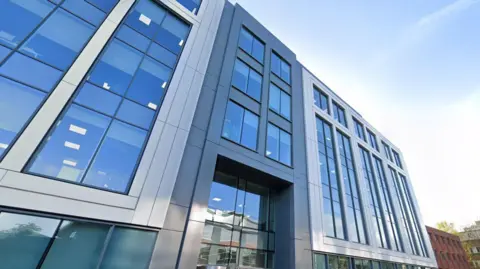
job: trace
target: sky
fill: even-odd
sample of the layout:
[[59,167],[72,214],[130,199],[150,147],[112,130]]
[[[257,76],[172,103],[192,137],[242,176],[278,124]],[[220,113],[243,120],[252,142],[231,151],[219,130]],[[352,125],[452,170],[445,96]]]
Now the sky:
[[294,52],[298,60],[361,114],[371,124],[402,150],[424,221],[430,227],[441,221],[454,222],[459,229],[480,219],[479,199],[480,195],[480,0],[401,0],[393,1],[371,0],[360,1],[354,0],[229,0],[241,5]]

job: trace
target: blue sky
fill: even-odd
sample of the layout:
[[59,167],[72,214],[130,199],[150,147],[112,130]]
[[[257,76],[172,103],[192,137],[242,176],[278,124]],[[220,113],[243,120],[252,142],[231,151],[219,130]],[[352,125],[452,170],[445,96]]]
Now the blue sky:
[[398,1],[270,0],[235,0],[240,4],[297,54],[297,58],[311,71],[363,115],[364,118],[402,149],[421,209],[424,220],[428,226],[444,220],[456,223],[459,228],[479,219],[478,200],[480,196],[480,0],[404,0]]

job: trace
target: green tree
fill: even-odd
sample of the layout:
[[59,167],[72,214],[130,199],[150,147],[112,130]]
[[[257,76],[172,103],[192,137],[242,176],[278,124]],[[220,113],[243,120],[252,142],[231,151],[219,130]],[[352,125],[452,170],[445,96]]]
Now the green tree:
[[448,223],[447,221],[443,221],[436,224],[437,229],[442,230],[442,231],[456,235],[458,235],[458,232],[456,228],[454,223]]

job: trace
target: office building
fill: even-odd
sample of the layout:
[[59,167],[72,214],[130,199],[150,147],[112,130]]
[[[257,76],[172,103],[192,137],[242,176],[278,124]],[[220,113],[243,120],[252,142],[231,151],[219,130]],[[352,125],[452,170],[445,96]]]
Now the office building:
[[427,226],[427,231],[436,257],[437,263],[439,269],[470,269],[467,256],[465,251],[461,243],[459,236],[452,234]]
[[459,235],[460,239],[469,259],[470,268],[480,268],[480,221],[476,221],[475,224],[469,226],[464,228],[463,232],[460,232]]
[[0,260],[6,268],[128,268],[184,269],[203,268],[323,268],[334,269],[357,268],[436,268],[435,258],[401,151],[298,61],[294,53],[241,7],[222,0],[14,0],[0,3]]

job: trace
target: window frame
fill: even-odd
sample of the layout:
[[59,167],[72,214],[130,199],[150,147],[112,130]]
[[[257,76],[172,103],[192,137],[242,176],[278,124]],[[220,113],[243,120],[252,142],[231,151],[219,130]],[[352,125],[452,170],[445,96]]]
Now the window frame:
[[174,0],[184,8],[190,12],[194,15],[198,15],[198,13],[203,3],[203,0],[199,0],[200,4],[199,2],[198,7],[197,9],[192,11],[181,2],[183,0]]
[[[260,120],[260,116],[239,103],[231,99],[230,98],[227,102],[227,106],[226,106],[222,124],[221,134],[220,136],[221,138],[240,146],[251,151],[256,152],[258,151],[259,143],[259,138]],[[228,104],[231,102],[236,105],[243,109],[244,111],[242,119],[242,128],[240,129],[240,133],[239,142],[237,142],[231,139],[224,136],[223,135],[223,131],[225,127],[225,118],[227,113]],[[248,146],[241,144],[242,134],[243,130],[243,126],[245,118],[245,110],[256,116],[258,120],[257,130],[256,141],[256,148],[254,149],[248,147]]]
[[[314,98],[314,105],[320,110],[328,114],[329,115],[331,114],[330,111],[329,95],[327,94],[318,87],[315,85],[313,85]],[[319,99],[320,104],[316,104],[315,101],[315,92],[319,92],[318,93],[320,97],[320,101]],[[322,97],[325,97],[327,107],[324,109],[321,107]]]
[[[273,112],[277,115],[290,122],[292,121],[292,95],[286,91],[284,90],[273,82],[270,82],[269,89],[268,102],[268,106],[269,110]],[[270,105],[271,97],[270,99],[271,89],[272,86],[277,88],[279,91],[279,111],[274,110]],[[282,94],[287,95],[289,98],[289,113],[288,117],[282,114]]]
[[[262,103],[263,86],[264,80],[264,75],[256,70],[242,59],[238,57],[236,57],[233,66],[231,81],[230,85],[236,90],[247,96],[249,98],[260,104]],[[235,67],[237,64],[237,62],[244,65],[248,68],[248,75],[246,78],[246,87],[245,91],[234,85],[233,80],[235,72]],[[248,93],[248,92],[250,77],[251,72],[253,72],[257,74],[261,77],[260,88],[259,99],[257,99],[253,96]]]
[[[368,137],[368,144],[374,149],[378,152],[380,152],[379,145],[378,147],[378,142],[376,134],[368,128],[366,128]],[[373,141],[372,139],[373,137]],[[375,143],[372,143],[373,142]]]
[[[364,124],[354,117],[352,115],[352,117],[354,124],[355,133],[358,139],[359,138],[361,140],[365,142],[367,142],[366,137]],[[360,133],[359,135],[359,131],[361,131]],[[358,129],[361,128],[361,130]]]
[[[160,63],[160,61],[148,55],[148,49],[144,52],[123,40],[118,38],[117,35],[122,28],[121,26],[125,25],[145,37],[149,38],[126,23],[130,13],[134,10],[140,1],[135,2],[128,10],[119,23],[118,26],[105,43],[101,51],[90,66],[82,80],[76,87],[74,92],[64,106],[51,125],[34,152],[29,158],[21,171],[23,173],[58,181],[118,194],[129,195],[147,146],[153,132],[154,127],[170,85],[184,51],[192,30],[192,24],[167,7],[164,3],[153,0],[147,0],[158,6],[166,11],[165,19],[169,14],[184,23],[189,27],[184,43],[179,51],[175,65],[171,68],[171,72],[165,91],[153,116],[153,118],[148,130],[136,125],[106,114],[97,110],[74,102],[76,98],[85,84],[89,83],[97,87],[104,88],[96,84],[87,80],[88,76],[95,68],[107,51],[110,44],[116,40],[143,54],[142,58],[135,73],[140,69],[141,64],[145,58],[149,57]],[[95,158],[100,150],[102,145],[113,122],[116,120],[147,131],[144,143],[140,149],[138,159],[133,167],[132,174],[129,179],[129,182],[125,189],[125,193],[95,186],[83,184],[80,182],[76,182],[28,171],[33,164],[33,161],[47,143],[47,139],[53,132],[56,128],[58,123],[74,104],[82,107],[94,112],[110,118],[111,120],[101,140],[95,150],[82,178],[82,182],[92,165]],[[120,94],[109,91],[112,93],[123,98],[116,109],[119,110],[124,100],[128,100],[138,104],[138,102],[127,98],[127,92]],[[132,76],[129,86],[133,83],[135,76]],[[150,41],[150,44],[156,42],[153,36]],[[105,21],[109,14],[107,14],[104,21]],[[162,64],[168,67],[165,63]]]
[[[47,101],[64,78],[67,73],[75,63],[83,52],[86,47],[106,20],[108,16],[120,1],[118,0],[110,12],[106,12],[90,1],[86,1],[86,3],[106,14],[105,16],[98,26],[67,9],[63,7],[63,0],[58,3],[47,0],[53,7],[45,17],[41,19],[39,23],[26,35],[22,41],[17,44],[15,48],[10,48],[2,44],[0,46],[10,50],[0,62],[0,67],[2,66],[16,53],[38,62],[56,70],[62,73],[49,91],[45,91],[37,87],[5,75],[0,75],[2,77],[45,94],[44,98],[12,140],[9,145],[0,156],[0,163],[7,156],[9,152],[15,145],[18,140],[23,134],[34,118]],[[21,51],[22,46],[29,41],[32,36],[55,14],[57,10],[61,10],[81,21],[93,27],[94,29],[91,36],[87,39],[75,57],[73,58],[71,63],[63,70],[41,59],[37,59]]]
[[[263,66],[265,62],[266,48],[266,43],[256,35],[244,25],[241,25],[239,33],[239,35],[237,43],[237,47],[248,55],[257,62],[261,64]],[[243,31],[244,31],[252,36],[251,52],[249,52],[244,49],[240,46],[240,39],[242,32]],[[260,44],[264,45],[263,46],[263,61],[261,61],[254,56],[253,54],[252,56],[253,50],[253,44],[256,39]]]
[[[272,48],[271,52],[270,66],[270,73],[274,74],[275,76],[284,82],[288,85],[291,85],[292,83],[292,65],[284,58],[278,53],[274,50]],[[274,54],[279,60],[280,62],[280,73],[282,69],[282,64],[284,64],[288,66],[289,68],[289,81],[287,81],[280,75],[282,74],[278,74],[273,70],[272,65],[273,61],[272,60]]]
[[[293,168],[293,134],[285,130],[279,126],[269,121],[267,123],[265,135],[265,149],[264,156],[271,160],[290,168]],[[278,160],[271,157],[267,156],[268,133],[268,126],[271,125],[279,129],[278,135],[278,146],[279,150],[278,154],[279,156]],[[280,137],[282,132],[289,135],[290,137],[290,157],[291,163],[289,164],[284,163],[280,161],[280,144],[281,146]]]
[[[348,129],[348,124],[347,119],[346,112],[345,108],[336,102],[337,101],[332,100],[333,118],[344,127]],[[342,118],[344,122],[343,124],[341,118],[340,120],[340,115],[344,116]],[[342,113],[339,113],[340,112]]]
[[392,152],[393,157],[393,161],[396,165],[398,167],[401,169],[403,169],[403,166],[400,155],[397,151],[392,148],[391,150]]

